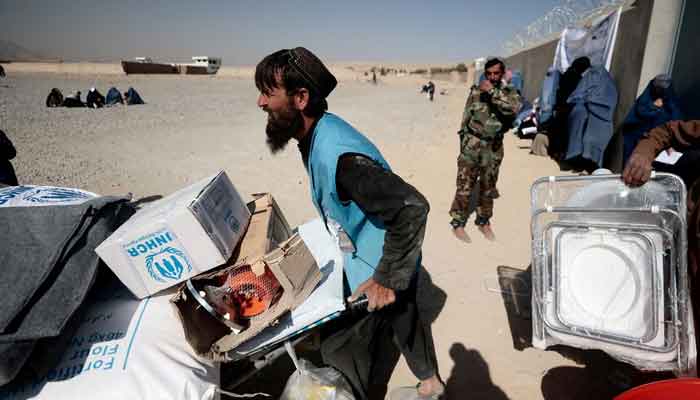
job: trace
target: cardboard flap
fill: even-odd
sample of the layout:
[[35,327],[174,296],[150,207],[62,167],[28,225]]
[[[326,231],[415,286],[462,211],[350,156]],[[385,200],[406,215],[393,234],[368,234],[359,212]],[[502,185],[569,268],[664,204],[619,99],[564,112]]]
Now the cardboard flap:
[[[312,255],[305,247],[305,245],[299,235],[295,235],[282,245],[280,247],[279,252],[283,254],[278,263],[278,267],[291,284],[295,293],[301,292],[310,282],[314,281],[314,277],[318,275],[318,267]],[[303,269],[299,266],[307,266]],[[302,246],[297,242],[301,242]]]
[[228,258],[232,253],[237,243],[228,242],[225,238],[236,237],[247,228],[250,218],[249,210],[241,205],[244,203],[223,170],[220,171],[218,175],[206,185],[188,207],[224,258]]
[[273,198],[270,194],[259,195],[254,201],[248,203],[248,208],[251,214],[250,222],[248,228],[237,252],[235,263],[240,263],[261,258],[274,249],[280,244],[289,238],[292,234],[291,230],[287,222]]

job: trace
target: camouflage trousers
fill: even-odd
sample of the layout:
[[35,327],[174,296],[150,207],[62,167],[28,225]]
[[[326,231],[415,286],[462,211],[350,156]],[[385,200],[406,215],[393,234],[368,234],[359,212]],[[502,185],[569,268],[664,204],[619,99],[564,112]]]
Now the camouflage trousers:
[[453,222],[464,225],[468,217],[470,198],[478,179],[480,191],[477,212],[477,222],[486,223],[493,214],[494,200],[500,196],[496,186],[500,167],[504,154],[502,140],[484,141],[473,135],[466,134],[461,137],[461,153],[458,159],[458,167],[456,183],[456,193],[450,211]]

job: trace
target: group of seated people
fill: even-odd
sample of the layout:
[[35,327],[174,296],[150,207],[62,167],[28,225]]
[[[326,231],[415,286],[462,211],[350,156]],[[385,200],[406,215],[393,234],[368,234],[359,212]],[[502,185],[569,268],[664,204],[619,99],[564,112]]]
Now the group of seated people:
[[112,106],[118,104],[130,105],[141,104],[145,104],[138,92],[130,86],[127,91],[122,94],[117,88],[111,87],[108,91],[106,97],[101,94],[97,89],[93,87],[89,91],[86,97],[86,101],[82,102],[80,90],[73,94],[64,97],[59,89],[53,88],[46,99],[46,107],[77,107],[100,108],[106,106]]
[[[540,97],[531,111],[535,124],[537,136],[532,147],[535,154],[549,156],[558,162],[563,168],[590,172],[603,166],[603,157],[614,132],[613,119],[618,98],[617,89],[611,75],[604,67],[592,65],[587,56],[575,59],[563,75],[553,67],[547,73]],[[637,143],[646,132],[669,121],[679,121],[684,119],[678,99],[674,93],[671,77],[661,73],[650,81],[644,91],[636,100],[620,128],[624,140],[623,165],[625,165]],[[667,170],[666,166],[656,162],[655,167],[659,170]],[[522,123],[524,118],[519,116],[518,123]]]

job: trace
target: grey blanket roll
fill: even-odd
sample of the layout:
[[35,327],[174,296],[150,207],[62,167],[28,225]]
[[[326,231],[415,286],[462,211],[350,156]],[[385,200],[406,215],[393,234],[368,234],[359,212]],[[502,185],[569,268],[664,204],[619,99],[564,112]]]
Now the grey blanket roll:
[[13,379],[28,357],[37,340],[58,336],[69,319],[82,303],[94,281],[100,261],[94,249],[134,213],[128,198],[112,197],[97,197],[77,205],[64,205],[33,207],[0,207],[0,291],[3,295],[0,308],[0,386]]

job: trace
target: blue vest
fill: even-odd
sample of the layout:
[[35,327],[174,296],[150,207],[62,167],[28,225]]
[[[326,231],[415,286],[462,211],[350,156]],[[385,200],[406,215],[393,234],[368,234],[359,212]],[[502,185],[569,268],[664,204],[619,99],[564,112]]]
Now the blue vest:
[[371,277],[383,254],[385,228],[381,220],[365,214],[354,201],[342,202],[339,198],[336,186],[336,172],[338,160],[341,155],[348,153],[362,154],[374,160],[388,170],[389,166],[375,146],[364,136],[345,121],[331,113],[325,113],[317,122],[311,146],[308,164],[308,171],[311,183],[311,194],[313,202],[328,228],[332,228],[336,223],[347,235],[354,247],[354,251],[344,253],[344,268],[347,281],[352,292],[362,283]]

